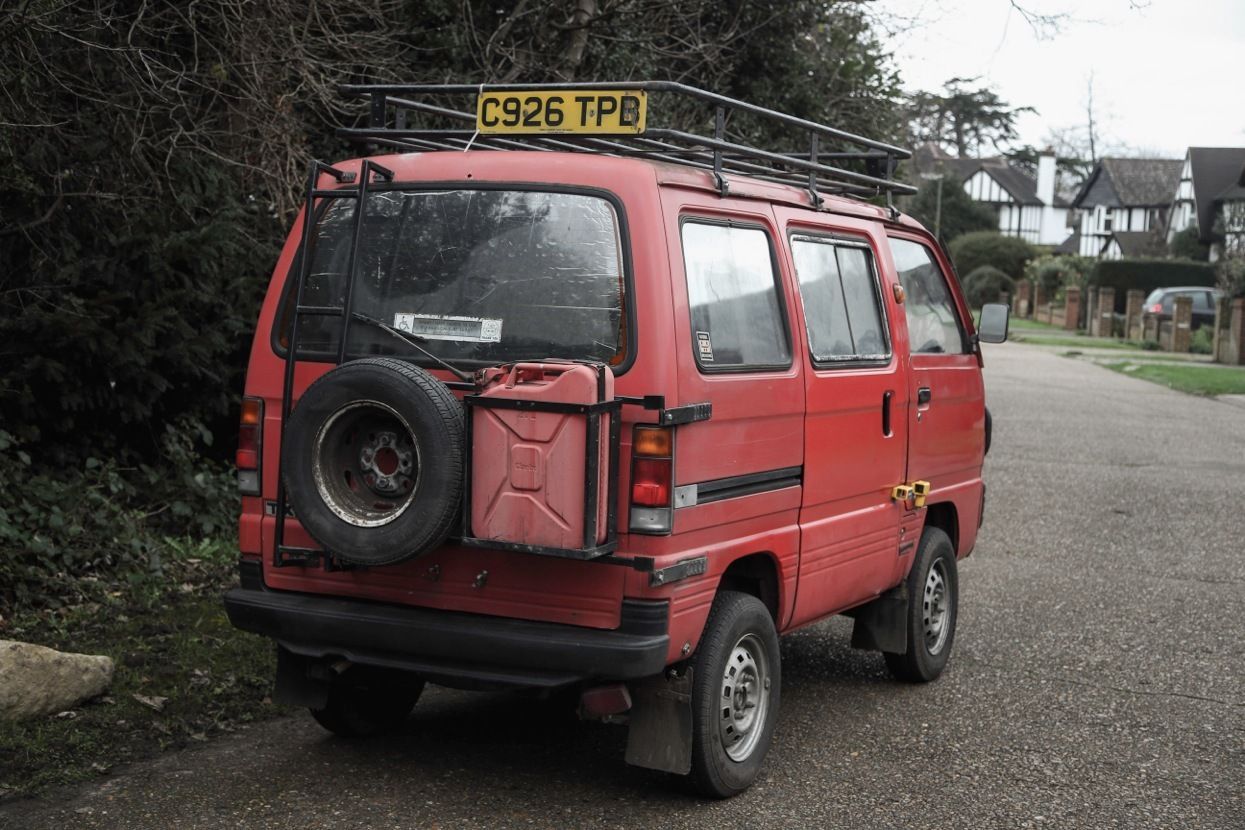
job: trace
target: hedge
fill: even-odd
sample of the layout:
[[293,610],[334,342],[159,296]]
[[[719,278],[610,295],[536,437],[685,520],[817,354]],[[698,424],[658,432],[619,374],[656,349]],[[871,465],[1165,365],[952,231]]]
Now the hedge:
[[1000,302],[1000,293],[1015,294],[1015,281],[999,269],[989,265],[983,265],[975,269],[963,278],[962,285],[967,300],[972,308],[980,308],[983,304]]
[[1098,261],[1091,271],[1088,282],[1091,287],[1111,287],[1115,289],[1115,311],[1121,312],[1125,311],[1127,290],[1137,289],[1148,293],[1154,289],[1177,286],[1215,286],[1217,278],[1215,268],[1210,264],[1186,260],[1128,259]]
[[1015,237],[1009,237],[993,231],[979,231],[966,234],[951,241],[949,251],[958,274],[965,275],[984,265],[994,266],[1013,279],[1017,279],[1023,276],[1025,264],[1034,258],[1035,254],[1033,247],[1023,240]]

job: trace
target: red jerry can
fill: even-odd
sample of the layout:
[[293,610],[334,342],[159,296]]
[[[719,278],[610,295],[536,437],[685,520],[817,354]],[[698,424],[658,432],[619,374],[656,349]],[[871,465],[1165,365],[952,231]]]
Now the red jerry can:
[[[609,367],[598,364],[552,361],[523,363],[485,370],[481,404],[472,406],[471,531],[476,538],[563,549],[585,549],[586,517],[596,513],[596,545],[605,541],[609,464],[609,413],[589,414],[541,411],[541,404],[591,404],[614,399],[614,376]],[[600,418],[595,505],[585,505],[588,458],[587,438],[589,418]],[[501,399],[534,403],[532,408],[492,407],[484,402]]]

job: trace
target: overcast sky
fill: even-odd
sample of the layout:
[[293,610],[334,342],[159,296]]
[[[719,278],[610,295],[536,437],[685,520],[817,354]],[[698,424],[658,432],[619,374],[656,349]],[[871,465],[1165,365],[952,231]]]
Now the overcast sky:
[[1007,0],[874,0],[881,19],[908,18],[917,24],[888,38],[907,89],[937,90],[949,77],[979,77],[1011,104],[1033,106],[1039,114],[1024,116],[1019,123],[1022,142],[1040,146],[1049,128],[1084,125],[1087,81],[1093,73],[1095,106],[1108,152],[1126,147],[1181,158],[1187,146],[1245,146],[1245,0],[1095,0],[1076,3],[1063,0],[1017,0],[1023,7],[1045,13],[1069,12],[1073,17],[1054,38],[1041,40]]

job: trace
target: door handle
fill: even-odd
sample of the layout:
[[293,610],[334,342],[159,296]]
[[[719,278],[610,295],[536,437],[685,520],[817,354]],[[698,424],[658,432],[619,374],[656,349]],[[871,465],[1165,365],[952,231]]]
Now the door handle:
[[918,389],[917,402],[919,406],[920,406],[929,404],[932,398],[932,391],[930,387],[921,387]]
[[891,407],[891,403],[893,395],[891,391],[884,392],[882,403],[882,434],[886,437],[892,437]]

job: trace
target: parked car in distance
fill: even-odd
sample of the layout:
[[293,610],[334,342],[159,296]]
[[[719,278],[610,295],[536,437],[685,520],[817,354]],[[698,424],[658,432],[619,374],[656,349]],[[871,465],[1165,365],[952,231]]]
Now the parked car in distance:
[[1143,314],[1154,316],[1161,322],[1172,320],[1175,298],[1186,295],[1192,299],[1192,331],[1206,325],[1214,325],[1216,303],[1222,293],[1218,290],[1203,286],[1156,288],[1147,296],[1143,304]]
[[[577,689],[581,716],[628,725],[627,762],[684,775],[709,797],[734,796],[755,781],[774,734],[783,686],[778,636],[840,613],[854,616],[853,646],[879,651],[896,679],[925,683],[940,676],[953,649],[960,593],[956,564],[973,550],[984,509],[983,461],[990,442],[980,343],[1006,339],[1008,307],[988,304],[976,327],[944,250],[927,230],[895,209],[849,196],[913,190],[889,175],[908,151],[677,84],[649,82],[489,88],[474,85],[347,87],[371,100],[372,125],[340,134],[400,152],[312,167],[306,205],[280,255],[261,311],[247,375],[239,445],[241,584],[224,598],[232,623],[278,644],[276,701],[307,707],[324,728],[346,737],[385,733],[404,721],[427,683],[471,689]],[[810,143],[801,157],[645,125],[647,96],[677,95],[710,108],[748,111]],[[472,125],[460,130],[411,127],[422,106]],[[449,93],[475,100],[476,115],[443,108]],[[819,136],[837,149],[819,156]]]

